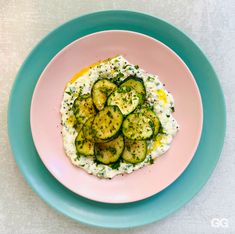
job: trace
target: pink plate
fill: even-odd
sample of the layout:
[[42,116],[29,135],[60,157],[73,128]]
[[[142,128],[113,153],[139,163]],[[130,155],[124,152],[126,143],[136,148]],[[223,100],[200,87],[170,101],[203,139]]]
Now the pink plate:
[[[190,71],[181,59],[170,49],[160,42],[143,34],[127,31],[112,30],[95,33],[84,37],[73,42],[58,53],[47,66],[43,72],[36,86],[33,96],[31,106],[31,126],[34,142],[37,150],[43,162],[47,168],[54,176],[59,181],[65,186],[74,192],[80,195],[93,200],[110,203],[124,203],[131,202],[143,199],[155,194],[162,190],[176,180],[185,169],[191,161],[199,143],[202,127],[203,115],[201,99],[199,91],[195,81]],[[60,116],[59,110],[65,86],[72,76],[81,69],[100,60],[115,56],[116,55],[122,55],[133,64],[137,64],[142,68],[150,73],[159,75],[160,80],[166,85],[167,90],[173,94],[175,102],[176,111],[174,115],[180,126],[180,130],[174,140],[169,151],[157,160],[153,165],[145,167],[128,175],[118,176],[110,180],[100,179],[92,175],[87,174],[83,169],[73,166],[63,150],[63,145],[61,133]]]

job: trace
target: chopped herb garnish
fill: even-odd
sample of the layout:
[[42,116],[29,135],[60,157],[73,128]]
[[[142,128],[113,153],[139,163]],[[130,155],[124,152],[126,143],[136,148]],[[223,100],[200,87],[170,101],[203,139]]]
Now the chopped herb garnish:
[[114,169],[119,169],[121,161],[121,159],[118,159],[117,161],[111,164],[110,165],[111,168]]
[[113,147],[109,147],[106,149],[112,153],[112,154],[116,154],[117,150]]
[[97,165],[102,164],[101,162],[96,159],[94,159],[94,163]]
[[161,123],[160,124],[158,132],[160,133],[164,133],[164,130]]
[[154,125],[152,121],[149,121],[149,124],[152,129],[154,128]]
[[149,160],[149,163],[152,164],[154,163],[154,159],[153,161],[152,156]]
[[154,81],[154,77],[148,76],[147,81]]
[[123,69],[125,69],[129,66],[131,65],[128,64],[126,65],[125,66],[124,64]]
[[113,117],[111,111],[108,111],[107,114],[111,119]]
[[121,82],[121,78],[124,77],[124,74],[120,72],[119,72],[116,77],[113,78],[113,82],[117,84],[118,86]]
[[131,147],[128,145],[126,145],[127,150],[130,151],[131,151]]

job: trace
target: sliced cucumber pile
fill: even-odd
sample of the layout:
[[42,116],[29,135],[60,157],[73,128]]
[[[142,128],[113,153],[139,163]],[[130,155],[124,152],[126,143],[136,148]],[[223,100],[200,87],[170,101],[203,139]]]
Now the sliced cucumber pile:
[[110,79],[98,79],[94,84],[91,90],[91,95],[88,94],[78,97],[75,101],[72,109],[76,118],[76,124],[74,127],[78,133],[75,144],[78,154],[95,157],[97,161],[111,167],[115,163],[119,164],[122,161],[134,164],[142,162],[146,158],[147,150],[147,139],[154,137],[159,133],[159,127],[161,124],[158,118],[154,112],[146,103],[146,92],[144,82],[139,78],[131,76],[127,78],[118,86]]
[[118,106],[121,111],[123,115],[127,115],[134,111],[139,104],[140,100],[140,98],[137,92],[133,88],[124,86],[119,88],[116,91],[110,95],[108,99],[108,105]]

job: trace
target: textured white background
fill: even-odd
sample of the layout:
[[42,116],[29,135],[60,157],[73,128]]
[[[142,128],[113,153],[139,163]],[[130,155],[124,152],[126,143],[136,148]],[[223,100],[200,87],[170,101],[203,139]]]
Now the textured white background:
[[[0,0],[0,233],[7,233],[11,234],[18,233],[44,233],[48,234],[59,233],[75,233],[86,234],[90,233],[103,234],[113,233],[144,234],[167,233],[235,233],[235,140],[235,47],[235,0],[182,0],[178,1],[170,0],[121,0],[117,1],[103,0],[98,1],[94,0],[87,1],[63,0],[58,1],[40,0]],[[141,11],[160,17],[172,23],[192,37],[200,46],[208,56],[218,74],[221,83],[225,94],[227,109],[227,131],[225,143],[221,158],[215,171],[202,191],[189,203],[180,210],[162,221],[139,228],[124,230],[105,230],[92,228],[78,223],[63,216],[47,206],[31,189],[26,183],[18,169],[11,153],[7,135],[7,108],[9,93],[16,74],[20,66],[27,55],[38,41],[53,29],[66,21],[85,13],[108,9],[125,9]],[[211,228],[211,222],[212,218],[228,218],[229,228]]]

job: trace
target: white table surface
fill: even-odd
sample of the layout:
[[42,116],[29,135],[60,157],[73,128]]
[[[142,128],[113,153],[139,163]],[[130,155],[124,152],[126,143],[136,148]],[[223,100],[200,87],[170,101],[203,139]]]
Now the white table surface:
[[[66,0],[55,1],[45,0],[0,0],[0,122],[0,215],[0,233],[44,233],[48,234],[71,233],[87,234],[94,233],[98,234],[117,233],[139,234],[172,233],[235,233],[235,102],[235,0],[182,0],[178,1],[170,0],[94,0]],[[218,75],[224,91],[227,108],[227,131],[224,148],[219,162],[212,176],[206,185],[194,199],[177,212],[163,220],[143,227],[125,230],[110,230],[98,229],[86,226],[65,217],[46,205],[32,190],[24,180],[12,156],[7,135],[7,109],[9,93],[20,65],[34,46],[48,33],[53,29],[66,21],[86,13],[107,9],[125,9],[141,11],[162,18],[175,25],[189,35],[202,49],[208,56]],[[228,227],[212,227],[211,221],[215,218],[227,220]]]

